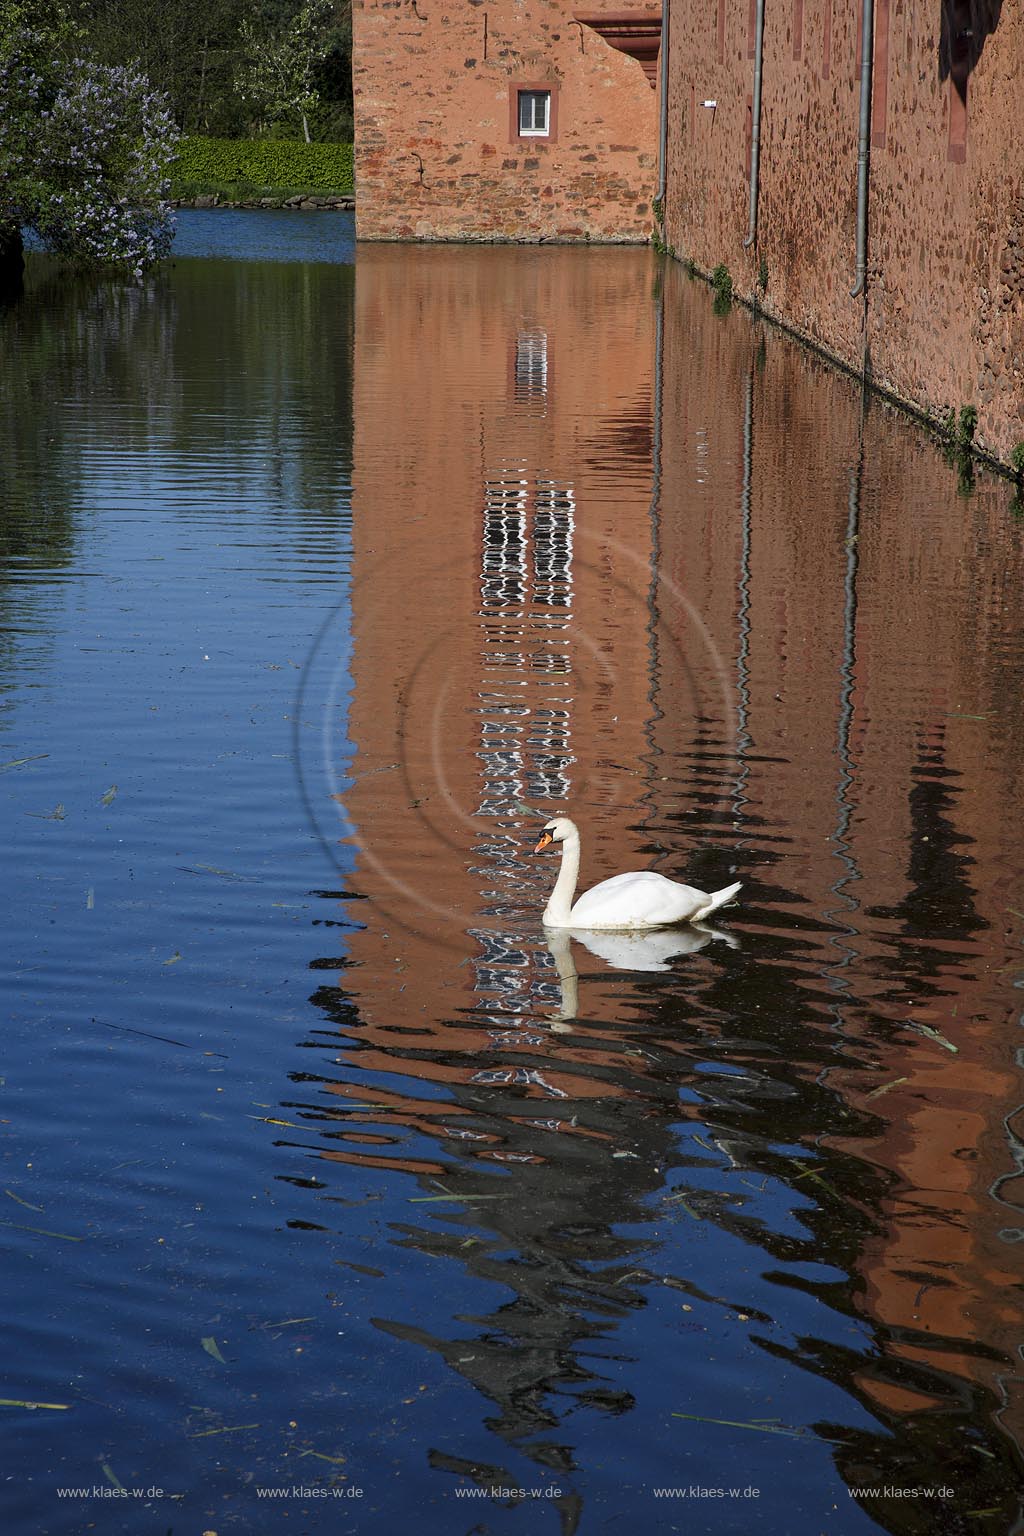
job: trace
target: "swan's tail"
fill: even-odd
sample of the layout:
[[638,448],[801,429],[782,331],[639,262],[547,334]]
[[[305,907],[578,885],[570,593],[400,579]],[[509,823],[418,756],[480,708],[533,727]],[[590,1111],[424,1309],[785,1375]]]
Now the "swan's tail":
[[710,894],[706,904],[690,917],[690,922],[699,922],[716,910],[724,906],[732,901],[741,888],[742,882],[738,882]]

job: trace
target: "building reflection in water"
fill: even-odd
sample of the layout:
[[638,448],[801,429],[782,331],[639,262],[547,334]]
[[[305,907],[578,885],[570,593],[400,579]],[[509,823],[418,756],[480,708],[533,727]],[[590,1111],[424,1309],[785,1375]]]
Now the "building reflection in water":
[[[674,265],[662,280],[642,253],[368,249],[359,256],[357,291],[351,736],[358,748],[343,806],[357,844],[358,922],[339,981],[316,994],[343,1046],[323,1160],[374,1169],[451,1201],[393,1240],[446,1267],[453,1326],[429,1330],[411,1315],[376,1318],[378,1328],[437,1354],[480,1392],[495,1452],[486,1464],[467,1450],[478,1434],[439,1428],[432,1465],[485,1482],[523,1455],[562,1486],[562,1528],[575,1529],[588,1469],[580,1411],[637,1423],[671,1432],[671,1410],[750,1420],[800,1426],[851,1483],[953,1483],[961,1507],[1014,1511],[1021,1440],[1020,1179],[1012,1180],[1014,967],[1019,967],[1019,854],[1007,847],[1005,807],[1020,804],[1021,536],[1007,526],[1001,486],[957,503],[949,470],[917,432],[785,340],[738,313],[722,319]],[[544,939],[539,917],[556,865],[527,854],[536,830],[523,805],[570,809],[586,830],[584,880],[645,866],[706,886],[744,879],[744,904],[706,934]],[[745,1412],[729,1411],[714,1339],[743,1316]],[[468,1326],[457,1296],[463,1274],[497,1286],[499,1304]],[[679,1307],[700,1308],[708,1335],[692,1335]],[[614,1364],[621,1333],[642,1363]],[[900,1530],[902,1515],[870,1505],[871,1515]]]

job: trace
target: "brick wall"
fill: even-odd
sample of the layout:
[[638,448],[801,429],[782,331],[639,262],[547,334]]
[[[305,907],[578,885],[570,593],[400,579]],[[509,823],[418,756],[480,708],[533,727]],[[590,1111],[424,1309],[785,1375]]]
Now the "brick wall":
[[[362,240],[585,241],[641,242],[650,237],[657,168],[657,100],[640,64],[573,19],[574,5],[561,0],[353,0],[353,32],[357,233]],[[522,86],[550,89],[557,118],[553,138],[518,138],[510,101]],[[632,0],[617,0],[616,11],[645,15],[658,7]]]
[[978,441],[1004,457],[1024,435],[1024,154],[1020,131],[1024,50],[1024,21],[1019,8],[1005,5],[968,79],[966,110],[940,54],[941,5],[935,0],[876,0],[867,298],[849,296],[856,276],[856,210],[861,7],[855,0],[785,0],[766,6],[758,241],[746,251],[753,78],[754,0],[720,0],[717,14],[695,0],[672,0],[666,241],[707,271],[724,261],[740,293],[753,296],[762,262],[768,279],[764,308],[905,399],[936,413],[972,402],[979,410]]

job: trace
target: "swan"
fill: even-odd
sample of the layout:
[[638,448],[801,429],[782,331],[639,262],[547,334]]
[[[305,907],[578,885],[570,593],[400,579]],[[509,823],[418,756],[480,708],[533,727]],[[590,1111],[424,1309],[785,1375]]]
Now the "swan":
[[573,902],[579,872],[580,838],[577,827],[568,817],[556,817],[545,825],[533,852],[540,853],[556,842],[562,844],[561,869],[542,917],[548,927],[617,930],[646,929],[699,921],[732,900],[741,887],[740,881],[711,894],[683,885],[652,871],[624,873],[604,880]]

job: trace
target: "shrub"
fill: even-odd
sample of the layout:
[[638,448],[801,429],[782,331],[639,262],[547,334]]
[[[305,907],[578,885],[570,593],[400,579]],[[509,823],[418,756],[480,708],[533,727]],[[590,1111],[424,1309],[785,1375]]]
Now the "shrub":
[[731,301],[733,288],[732,279],[727,266],[723,263],[719,263],[713,270],[711,274],[711,283],[717,296],[727,301]]
[[713,270],[711,274],[711,282],[715,295],[713,307],[715,314],[727,313],[731,306],[733,295],[733,282],[727,266],[723,263],[719,263]]
[[181,141],[171,172],[175,189],[185,184],[193,185],[246,183],[261,187],[299,187],[312,191],[350,192],[353,186],[353,146],[349,144],[307,144],[300,140],[229,140],[190,136]]
[[960,412],[957,433],[960,443],[966,447],[973,442],[977,425],[978,415],[977,409],[972,405],[964,405]]
[[168,250],[171,235],[166,198],[166,171],[177,136],[166,101],[133,66],[105,66],[86,58],[61,56],[58,36],[20,22],[0,31],[0,245],[24,226],[36,232],[51,250],[82,263],[120,267],[137,278]]

